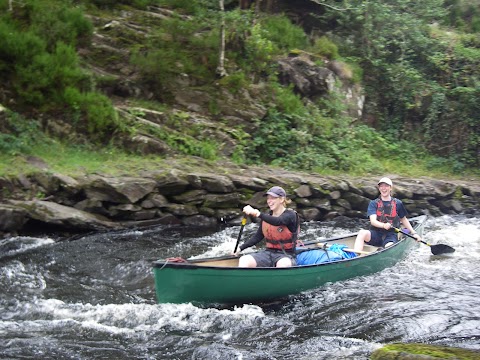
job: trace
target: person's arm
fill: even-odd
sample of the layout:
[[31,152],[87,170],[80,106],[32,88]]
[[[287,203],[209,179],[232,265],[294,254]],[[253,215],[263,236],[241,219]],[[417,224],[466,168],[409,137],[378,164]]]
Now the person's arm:
[[254,208],[248,205],[243,208],[243,212],[247,215],[259,218],[263,221],[275,226],[286,225],[292,232],[296,231],[295,229],[297,222],[296,213],[292,210],[285,210],[279,217],[275,216],[265,213],[261,213],[260,210]]
[[242,251],[245,249],[255,245],[261,241],[264,237],[262,230],[261,222],[259,227],[258,227],[257,231],[250,239],[245,242],[239,247],[240,251]]
[[377,219],[377,215],[375,214],[373,214],[369,216],[370,222],[371,225],[379,230],[383,229],[388,230],[387,228],[387,224],[382,222],[378,220]]
[[417,241],[421,241],[421,238],[416,232],[413,228],[409,221],[407,217],[408,213],[403,203],[399,200],[397,200],[397,208],[398,216],[400,217],[400,221],[402,224],[404,228],[408,230],[410,235],[414,236]]
[[419,234],[417,234],[415,230],[414,230],[407,217],[405,216],[406,217],[402,217],[400,220],[404,228],[406,228],[409,232],[410,235],[414,236],[417,241],[423,240],[422,239]]
[[386,229],[386,225],[378,220],[377,221],[376,206],[376,201],[372,199],[369,204],[367,211],[367,216],[369,217],[370,223],[373,227],[378,228],[378,230],[382,229]]

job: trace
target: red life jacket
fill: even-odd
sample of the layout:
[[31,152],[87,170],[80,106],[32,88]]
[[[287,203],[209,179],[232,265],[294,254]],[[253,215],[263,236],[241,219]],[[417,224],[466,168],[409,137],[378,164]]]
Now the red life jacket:
[[[400,219],[397,212],[397,202],[395,198],[392,198],[389,205],[384,206],[384,201],[382,201],[380,197],[376,201],[377,211],[376,209],[377,220],[384,223],[387,222],[398,228],[400,224]],[[375,230],[379,230],[377,227]]]
[[[291,252],[294,252],[296,242],[298,235],[298,231],[293,233],[290,231],[286,225],[275,226],[263,221],[262,224],[262,231],[266,241],[266,245],[267,249],[279,250]],[[297,218],[297,227],[299,230],[299,223],[298,214],[296,214]]]

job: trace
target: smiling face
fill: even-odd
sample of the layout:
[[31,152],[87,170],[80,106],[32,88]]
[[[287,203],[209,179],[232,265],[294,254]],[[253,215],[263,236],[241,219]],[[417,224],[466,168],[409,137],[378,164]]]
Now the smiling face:
[[272,212],[275,214],[280,211],[281,212],[282,212],[284,207],[283,203],[284,201],[284,197],[276,197],[271,195],[267,195],[267,204]]
[[391,186],[383,182],[379,184],[378,187],[382,198],[387,198],[390,196],[391,192]]

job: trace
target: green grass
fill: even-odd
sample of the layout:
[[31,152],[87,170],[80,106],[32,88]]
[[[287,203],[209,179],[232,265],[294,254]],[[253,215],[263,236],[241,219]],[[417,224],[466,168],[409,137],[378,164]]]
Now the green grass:
[[[118,149],[112,147],[108,147],[100,150],[96,150],[63,144],[56,142],[47,146],[40,145],[34,146],[31,150],[31,154],[48,164],[48,171],[53,173],[55,172],[73,176],[83,174],[99,173],[113,175],[135,174],[142,170],[154,169],[158,168],[158,163],[164,160],[159,158],[134,155],[126,153]],[[18,155],[14,156],[0,155],[0,176],[17,175],[22,173],[26,175],[40,170],[33,166],[26,155]]]
[[[224,161],[216,166],[216,162],[195,157],[183,156],[168,156],[168,157],[137,155],[127,153],[117,148],[110,146],[97,150],[90,148],[70,145],[55,141],[47,145],[38,144],[31,148],[30,153],[47,163],[49,172],[73,176],[96,173],[115,176],[137,176],[143,171],[160,171],[172,168],[180,168],[186,171],[193,171],[201,169],[205,171],[224,174],[229,172]],[[320,175],[326,175],[358,177],[369,176],[377,177],[387,174],[395,174],[406,177],[414,178],[427,177],[446,180],[461,179],[480,180],[480,173],[473,171],[454,174],[448,167],[440,167],[433,169],[428,169],[428,163],[424,160],[418,160],[414,163],[407,163],[396,160],[384,160],[380,162],[383,169],[370,172],[361,171],[354,169],[348,172],[335,171],[325,168],[315,171]],[[37,167],[33,166],[27,155],[10,155],[0,154],[0,176],[17,176],[22,173],[26,175],[40,171]],[[235,166],[232,161],[232,171],[235,172]]]

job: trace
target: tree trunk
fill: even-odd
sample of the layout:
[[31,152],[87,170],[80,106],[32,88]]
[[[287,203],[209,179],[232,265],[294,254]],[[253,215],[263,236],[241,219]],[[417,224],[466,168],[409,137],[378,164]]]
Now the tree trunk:
[[227,73],[224,67],[225,57],[225,19],[224,4],[224,0],[219,0],[219,2],[221,13],[220,45],[219,60],[219,62],[216,71],[217,76],[221,78],[227,76]]
[[252,1],[250,0],[239,0],[239,3],[240,9],[249,9]]
[[267,0],[267,2],[265,12],[269,13],[273,13],[273,10],[274,0]]

